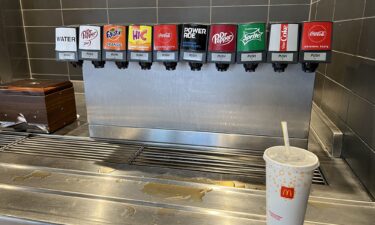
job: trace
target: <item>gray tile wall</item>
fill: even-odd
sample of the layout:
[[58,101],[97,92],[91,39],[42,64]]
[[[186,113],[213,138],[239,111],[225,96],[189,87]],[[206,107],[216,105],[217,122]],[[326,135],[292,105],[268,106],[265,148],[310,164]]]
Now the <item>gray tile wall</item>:
[[314,100],[345,133],[343,151],[343,156],[365,186],[374,197],[375,195],[375,76],[375,0],[313,0],[311,8],[311,20],[334,20],[334,38],[332,63],[327,65],[320,66],[315,86]]
[[0,83],[8,82],[14,79],[18,79],[25,78],[29,77],[29,70],[27,54],[25,41],[24,34],[24,30],[22,22],[22,15],[20,6],[19,1],[9,0],[0,0],[0,21],[1,19],[0,28]]
[[72,68],[68,63],[58,62],[54,61],[54,27],[64,25],[91,24],[120,23],[124,24],[133,23],[184,23],[188,22],[211,23],[223,23],[225,22],[236,23],[259,21],[273,22],[278,21],[290,21],[297,22],[309,20],[310,6],[310,0],[21,0],[26,32],[27,44],[30,57],[31,75],[35,78],[52,78],[61,79],[82,80],[81,70]]

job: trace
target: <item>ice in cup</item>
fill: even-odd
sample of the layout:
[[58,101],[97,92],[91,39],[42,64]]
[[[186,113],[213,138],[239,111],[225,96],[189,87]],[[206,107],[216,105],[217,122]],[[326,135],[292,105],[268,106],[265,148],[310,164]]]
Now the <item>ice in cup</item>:
[[290,147],[288,153],[285,149],[285,146],[276,146],[267,149],[263,156],[266,163],[266,176],[267,220],[267,225],[303,225],[313,176],[313,172],[319,165],[319,161],[316,155],[304,149],[294,147]]

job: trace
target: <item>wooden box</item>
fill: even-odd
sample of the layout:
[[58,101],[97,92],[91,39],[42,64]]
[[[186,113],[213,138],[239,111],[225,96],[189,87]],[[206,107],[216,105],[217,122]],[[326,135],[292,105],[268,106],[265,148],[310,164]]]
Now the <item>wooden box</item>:
[[74,91],[73,84],[69,81],[58,81],[28,79],[0,85],[0,122],[16,122],[19,115],[22,114],[26,120],[28,125],[39,126],[45,127],[47,132],[50,133],[55,131],[73,122],[77,119]]

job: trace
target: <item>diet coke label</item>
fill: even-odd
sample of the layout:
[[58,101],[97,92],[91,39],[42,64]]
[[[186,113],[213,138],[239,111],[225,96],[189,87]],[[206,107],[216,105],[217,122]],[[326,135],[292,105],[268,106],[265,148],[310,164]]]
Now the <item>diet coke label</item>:
[[222,24],[220,25],[212,25],[210,30],[210,34],[209,51],[214,52],[226,52],[231,53],[236,51],[236,42],[237,36],[236,38],[237,29],[236,25],[230,25]]
[[100,32],[101,34],[101,28],[97,26],[80,26],[79,31],[79,49],[86,50],[101,50],[101,37]]
[[307,22],[303,24],[303,27],[301,49],[303,51],[330,51],[332,47],[332,22]]
[[299,25],[297,24],[272,24],[271,27],[270,36],[269,51],[274,52],[297,52],[298,50],[298,43]]

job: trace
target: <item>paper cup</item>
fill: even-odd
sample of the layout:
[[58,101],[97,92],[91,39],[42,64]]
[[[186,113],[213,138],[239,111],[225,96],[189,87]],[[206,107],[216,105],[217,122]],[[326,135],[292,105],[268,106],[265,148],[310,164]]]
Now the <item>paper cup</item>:
[[297,156],[301,159],[294,162],[286,162],[277,157],[277,154],[285,152],[285,146],[275,146],[266,150],[263,157],[266,162],[266,187],[267,209],[267,225],[303,225],[313,176],[313,172],[319,165],[319,161],[316,155],[304,149],[294,147],[290,147],[291,155]]

